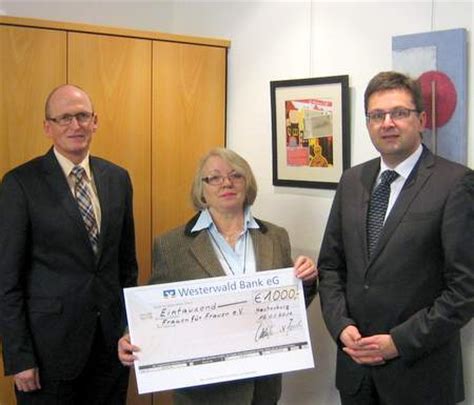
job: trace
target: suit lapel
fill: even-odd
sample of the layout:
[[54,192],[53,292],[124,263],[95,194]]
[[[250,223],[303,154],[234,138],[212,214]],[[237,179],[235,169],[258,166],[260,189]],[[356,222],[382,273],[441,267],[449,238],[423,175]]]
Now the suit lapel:
[[358,200],[361,205],[358,210],[361,214],[359,217],[360,223],[356,227],[360,232],[359,236],[365,253],[364,257],[368,259],[367,230],[367,219],[368,209],[373,187],[378,173],[380,170],[380,158],[371,161],[361,170],[360,180],[362,187],[362,194],[360,199]]
[[411,172],[400,193],[393,207],[388,216],[372,259],[375,259],[390,239],[396,230],[397,227],[405,215],[411,204],[432,174],[432,167],[434,163],[434,158],[430,151],[424,151],[417,164]]
[[250,233],[253,244],[254,251],[255,255],[256,265],[256,270],[260,271],[274,268],[273,267],[273,261],[274,257],[273,250],[273,241],[258,229],[250,229]]
[[224,271],[221,266],[216,254],[215,253],[208,235],[207,231],[200,231],[194,238],[190,246],[191,253],[196,259],[199,263],[203,269],[210,277],[217,277],[226,275]]
[[88,234],[86,229],[76,201],[70,190],[69,185],[61,167],[55,156],[52,147],[43,158],[43,168],[46,182],[60,205],[67,213],[78,230],[84,242],[89,248],[90,252],[93,254],[89,239]]
[[90,157],[90,164],[94,179],[94,181],[97,191],[101,213],[101,218],[99,238],[99,243],[97,257],[100,257],[104,243],[105,236],[107,235],[107,228],[109,223],[110,213],[110,200],[109,183],[107,180],[107,170],[101,162],[94,157]]
[[[201,231],[195,236],[193,241],[190,246],[191,253],[196,259],[205,272],[210,276],[213,277],[225,276],[226,274],[221,265],[210,240],[207,232]],[[272,269],[274,260],[273,247],[273,241],[258,229],[250,229],[250,234],[253,245],[255,255],[257,271]]]

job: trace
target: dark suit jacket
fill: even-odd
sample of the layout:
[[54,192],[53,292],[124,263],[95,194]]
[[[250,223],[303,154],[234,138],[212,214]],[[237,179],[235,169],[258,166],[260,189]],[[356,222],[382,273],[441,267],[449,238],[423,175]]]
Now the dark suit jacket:
[[[154,258],[153,273],[149,284],[173,282],[211,277],[226,276],[215,253],[207,232],[203,231],[194,233],[190,232],[197,220],[198,214],[188,224],[171,231],[156,239],[154,245]],[[281,394],[281,374],[257,378],[228,382],[177,390],[175,392],[175,405],[185,404],[248,405],[276,404]],[[270,223],[256,220],[261,229],[249,229],[255,253],[257,271],[267,270],[293,266],[289,237],[285,230]],[[305,286],[305,295],[308,306],[316,293],[316,284]]]
[[102,327],[107,344],[114,350],[124,328],[124,311],[122,288],[135,285],[137,276],[132,209],[132,191],[130,179],[125,170],[102,159],[91,157],[90,162],[100,202],[102,216],[98,256],[94,255],[80,212],[52,149],[47,154],[24,164],[6,174],[0,187],[0,326],[6,375],[34,367],[40,367],[40,376],[65,379],[73,378],[80,372],[88,357],[98,318]]
[[386,222],[375,253],[369,262],[367,253],[366,230],[367,208],[374,182],[380,166],[380,159],[375,159],[346,171],[342,176],[335,198],[325,233],[319,259],[321,304],[325,321],[332,336],[340,346],[339,335],[347,325],[355,324],[363,336],[390,333],[401,355],[382,366],[370,367],[358,365],[338,347],[336,385],[341,391],[356,392],[365,373],[371,373],[378,389],[390,396],[396,404],[451,404],[463,396],[459,330],[474,315],[474,217],[474,174],[468,168],[435,156],[425,148],[419,162],[406,182]]

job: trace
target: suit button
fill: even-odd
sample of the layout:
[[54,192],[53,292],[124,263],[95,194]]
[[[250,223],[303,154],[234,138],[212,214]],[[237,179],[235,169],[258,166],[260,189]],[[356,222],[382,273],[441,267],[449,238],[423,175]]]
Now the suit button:
[[364,285],[364,290],[368,290],[369,289],[369,285],[367,284]]
[[101,312],[99,311],[97,311],[96,315],[97,313],[97,317],[100,317],[101,316]]

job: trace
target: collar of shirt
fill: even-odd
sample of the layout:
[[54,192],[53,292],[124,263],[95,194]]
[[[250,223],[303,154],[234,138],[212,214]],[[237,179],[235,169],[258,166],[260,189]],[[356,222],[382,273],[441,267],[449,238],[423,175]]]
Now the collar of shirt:
[[386,170],[394,170],[400,175],[390,184],[390,194],[386,212],[385,215],[385,220],[387,219],[399,196],[408,177],[415,166],[422,153],[423,149],[422,145],[420,144],[416,151],[407,158],[392,169],[389,167],[381,160],[380,169],[379,176],[378,174],[376,185],[380,184],[381,178],[381,173]]
[[[191,233],[200,231],[205,229],[209,229],[213,227],[217,229],[214,223],[211,215],[208,209],[206,209],[201,211],[200,215],[196,223],[192,229],[191,228]],[[244,215],[244,225],[243,234],[249,229],[258,229],[260,228],[258,224],[255,220],[251,213],[250,207],[249,206],[245,208]]]
[[[101,227],[101,208],[96,186],[92,177],[89,160],[89,152],[81,163],[80,161],[79,165],[85,169],[86,175],[86,183],[88,187],[91,194],[92,203],[94,212],[96,218],[99,231],[100,233]],[[54,148],[53,149],[54,153],[63,172],[65,176],[71,192],[74,197],[75,195],[75,181],[70,175],[73,168],[76,165],[68,159],[62,155]]]
[[248,206],[244,212],[244,228],[237,241],[233,249],[220,233],[213,221],[208,209],[201,211],[199,218],[191,232],[196,232],[206,230],[209,234],[212,245],[223,270],[228,276],[239,274],[250,274],[256,272],[256,260],[251,237],[247,231],[251,228],[258,229],[259,226],[251,214]]
[[414,153],[413,152],[410,156],[400,163],[393,169],[387,166],[382,158],[381,160],[380,167],[380,171],[377,178],[377,184],[380,182],[381,174],[382,173],[387,170],[393,170],[397,172],[399,176],[394,182],[405,182],[408,177],[415,166],[423,151],[423,146],[420,144]]
[[[76,165],[57,151],[56,148],[53,148],[54,153],[66,177],[69,178],[72,170]],[[90,182],[92,178],[91,173],[89,161],[89,152],[81,163],[77,165],[83,167],[86,173],[87,180]]]

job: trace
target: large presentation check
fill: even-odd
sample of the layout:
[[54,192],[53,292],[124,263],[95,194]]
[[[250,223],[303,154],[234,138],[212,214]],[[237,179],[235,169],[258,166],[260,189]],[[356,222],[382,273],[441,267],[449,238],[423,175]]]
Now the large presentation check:
[[250,275],[235,277],[222,277],[130,288],[124,289],[128,323],[132,343],[140,347],[135,364],[138,392],[145,393],[253,377],[314,367],[314,363],[307,322],[302,283],[294,276],[292,268],[260,272]]

